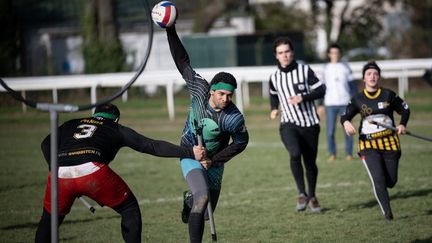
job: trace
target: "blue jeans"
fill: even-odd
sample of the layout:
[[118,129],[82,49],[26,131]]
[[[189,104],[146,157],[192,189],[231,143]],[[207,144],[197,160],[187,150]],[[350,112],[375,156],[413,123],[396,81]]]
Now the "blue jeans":
[[[336,155],[336,151],[335,134],[336,124],[339,124],[339,121],[337,120],[338,116],[339,116],[345,112],[346,106],[326,106],[326,121],[327,139],[328,151],[330,155]],[[344,133],[345,139],[345,154],[348,155],[352,155],[353,145],[353,140],[351,136],[346,135],[345,131]]]

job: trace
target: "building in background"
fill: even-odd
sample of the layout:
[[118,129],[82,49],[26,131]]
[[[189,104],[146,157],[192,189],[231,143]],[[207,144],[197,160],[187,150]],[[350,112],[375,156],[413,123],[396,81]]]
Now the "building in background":
[[[377,5],[383,7],[377,13],[385,13],[379,16],[381,29],[375,35],[371,35],[370,42],[353,43],[344,41],[345,57],[351,60],[362,60],[375,57],[386,58],[395,58],[426,57],[432,55],[432,40],[430,33],[432,26],[432,6],[427,5],[426,1],[417,2],[397,0],[392,4],[387,1],[346,0],[326,1],[264,0],[249,0],[246,7],[259,12],[259,5],[267,3],[283,3],[287,9],[301,9],[314,19],[313,30],[300,33],[286,30],[256,31],[254,15],[239,14],[234,10],[217,19],[206,34],[193,34],[193,12],[194,8],[181,6],[186,11],[178,25],[178,32],[191,54],[199,56],[200,62],[194,63],[198,67],[204,67],[234,65],[242,66],[261,65],[274,65],[270,50],[272,37],[281,34],[287,34],[293,38],[296,46],[296,58],[301,60],[305,56],[321,57],[307,60],[322,61],[329,42],[342,41],[348,36],[350,40],[362,39],[354,31],[362,31],[364,26],[347,28],[347,21],[366,13],[368,9]],[[82,43],[80,18],[81,0],[43,0],[30,2],[23,0],[5,0],[8,15],[2,18],[6,42],[1,42],[3,53],[8,52],[8,60],[0,59],[0,64],[10,63],[14,65],[0,65],[7,70],[17,70],[13,72],[0,71],[0,76],[17,75],[46,75],[79,74],[84,72],[84,59],[82,53]],[[126,56],[126,61],[131,70],[137,68],[142,60],[147,43],[145,23],[146,19],[141,0],[114,0],[120,39]],[[153,49],[147,66],[148,70],[174,68],[170,60],[168,46],[164,38],[165,32],[155,27]],[[178,0],[178,4],[186,4],[188,1]],[[325,11],[332,3],[330,14]],[[151,5],[159,1],[151,0]],[[214,53],[213,57],[204,54]],[[225,52],[225,56],[217,55]],[[404,8],[410,6],[409,11]],[[285,9],[280,13],[284,14]]]

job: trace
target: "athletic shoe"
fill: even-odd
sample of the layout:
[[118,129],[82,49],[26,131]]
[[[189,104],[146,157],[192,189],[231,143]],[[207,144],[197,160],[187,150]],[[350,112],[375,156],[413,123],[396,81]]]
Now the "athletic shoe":
[[313,213],[319,213],[321,212],[321,208],[319,203],[316,197],[311,197],[309,200],[310,204],[310,208]]
[[334,155],[330,155],[327,160],[328,161],[335,161],[336,160],[336,156]]
[[348,161],[351,161],[353,159],[352,155],[348,155],[344,158]]
[[188,222],[189,217],[191,209],[191,208],[188,203],[192,198],[192,192],[188,190],[183,192],[183,208],[181,214],[181,216],[182,222],[187,224]]
[[302,193],[298,196],[297,201],[296,210],[299,211],[304,211],[307,207],[308,203],[308,199],[306,195]]
[[390,221],[393,220],[393,216],[392,212],[388,212],[390,213],[387,213],[384,215],[386,219]]

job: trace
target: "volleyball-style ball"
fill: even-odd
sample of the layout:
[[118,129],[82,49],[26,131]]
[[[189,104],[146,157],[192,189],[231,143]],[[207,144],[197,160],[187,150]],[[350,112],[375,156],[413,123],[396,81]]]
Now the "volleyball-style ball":
[[168,1],[161,1],[153,7],[151,15],[152,17],[153,22],[160,27],[163,28],[169,27],[173,25],[176,19],[177,15],[177,10],[175,6],[172,2]]

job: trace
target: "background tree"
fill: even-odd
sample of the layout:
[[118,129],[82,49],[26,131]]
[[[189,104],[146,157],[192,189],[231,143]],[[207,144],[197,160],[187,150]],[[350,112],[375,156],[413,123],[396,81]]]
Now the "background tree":
[[383,27],[381,20],[385,13],[382,6],[383,1],[377,0],[373,1],[369,1],[368,4],[363,5],[353,8],[351,12],[347,12],[349,4],[348,2],[343,9],[343,11],[340,15],[340,24],[337,33],[338,33],[331,41],[340,43],[343,47],[348,46],[351,48],[373,47],[372,48],[381,46],[385,43],[384,39],[380,38]]
[[2,33],[0,36],[0,76],[13,76],[18,74],[17,60],[18,52],[17,42],[17,38],[19,34],[18,29],[18,25],[16,22],[16,17],[14,9],[13,10],[12,0],[4,0],[0,2],[0,20],[2,24]]
[[85,61],[85,72],[88,73],[114,72],[127,70],[125,58],[118,35],[118,31],[116,27],[115,15],[113,5],[113,0],[82,0],[83,7],[81,24],[83,29],[82,33],[83,37],[83,53]]
[[387,45],[394,58],[409,58],[413,57],[422,58],[428,58],[432,57],[432,0],[421,1],[411,0],[409,1],[403,1],[403,7],[406,11],[396,14],[389,22],[391,23]]
[[216,20],[220,17],[227,13],[231,12],[234,10],[238,10],[239,8],[247,6],[247,0],[199,0],[195,6],[196,10],[194,14],[194,22],[193,31],[198,33],[204,32],[204,33],[208,32],[213,25]]
[[[384,6],[387,2],[393,2],[393,0],[384,1],[378,0],[370,0],[363,4],[354,5],[354,1],[350,0],[322,0],[320,1],[310,0],[312,17],[317,28],[321,25],[325,32],[327,45],[331,43],[338,43],[346,50],[358,48],[365,48],[381,46],[385,40],[382,39],[381,32],[383,28],[382,21],[385,15]],[[361,56],[357,56],[361,59],[368,57]]]
[[254,6],[253,13],[255,20],[256,33],[301,33],[304,37],[304,57],[305,61],[311,62],[316,60],[315,50],[314,46],[316,42],[316,34],[314,30],[314,18],[312,18],[311,14],[296,7],[295,4],[286,6],[281,2],[274,2],[276,3],[259,4]]
[[[322,25],[325,31],[327,43],[337,42],[341,44],[345,50],[354,49],[362,49],[365,51],[364,55],[358,55],[355,60],[362,60],[370,58],[384,58],[376,55],[376,50],[380,47],[384,47],[388,52],[387,58],[430,57],[432,52],[430,47],[432,40],[432,0],[423,1],[411,0],[374,0],[366,1],[362,4],[352,0],[310,0],[311,11],[314,25],[317,26]],[[370,53],[365,53],[368,49]]]

